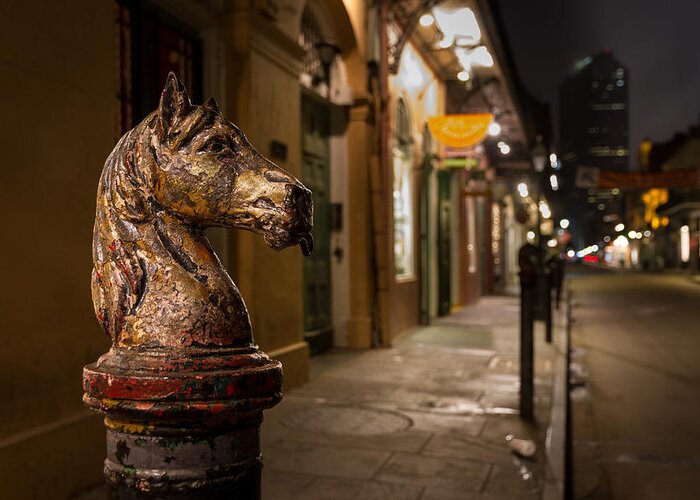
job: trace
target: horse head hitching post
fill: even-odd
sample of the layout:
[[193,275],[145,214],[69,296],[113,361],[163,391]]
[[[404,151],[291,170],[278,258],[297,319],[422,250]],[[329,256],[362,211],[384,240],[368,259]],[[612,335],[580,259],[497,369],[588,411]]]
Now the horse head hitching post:
[[151,495],[168,498],[259,498],[261,465],[259,429],[263,411],[281,400],[282,368],[256,347],[246,307],[237,288],[219,262],[203,231],[206,227],[217,226],[247,229],[262,235],[269,246],[278,249],[299,244],[304,255],[312,253],[312,194],[298,180],[259,154],[237,127],[223,117],[213,99],[201,106],[192,105],[183,84],[171,72],[162,93],[158,109],[122,137],[106,161],[98,187],[93,246],[92,293],[96,316],[113,342],[110,350],[94,363],[83,368],[84,400],[88,407],[104,413],[108,439],[104,473],[116,498],[138,498]]

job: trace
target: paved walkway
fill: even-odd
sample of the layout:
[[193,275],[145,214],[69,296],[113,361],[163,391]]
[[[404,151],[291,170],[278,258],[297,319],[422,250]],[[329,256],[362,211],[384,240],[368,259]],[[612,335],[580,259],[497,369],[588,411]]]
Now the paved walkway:
[[[396,341],[394,348],[355,352],[335,350],[312,359],[312,382],[287,393],[281,404],[266,413],[262,434],[264,460],[263,493],[264,500],[334,500],[357,499],[367,500],[542,499],[546,468],[545,447],[553,380],[554,350],[539,340],[536,345],[536,425],[526,425],[517,417],[518,397],[519,306],[517,297],[489,297],[427,327],[415,329]],[[508,435],[537,441],[537,453],[533,459],[518,458],[509,451],[506,439]],[[536,327],[536,337],[542,340],[542,328]]]

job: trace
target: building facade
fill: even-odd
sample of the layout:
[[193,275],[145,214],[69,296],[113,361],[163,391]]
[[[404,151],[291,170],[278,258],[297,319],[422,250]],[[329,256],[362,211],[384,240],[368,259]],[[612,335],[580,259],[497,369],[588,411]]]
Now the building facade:
[[629,73],[627,68],[618,61],[610,51],[604,51],[578,61],[570,74],[561,84],[559,94],[559,149],[561,158],[565,165],[580,165],[593,166],[608,170],[625,171],[629,169],[629,104],[628,100],[629,84]]
[[597,169],[622,172],[629,171],[629,70],[615,58],[609,49],[577,61],[559,89],[559,127],[558,148],[562,169],[562,194],[566,213],[573,214],[571,229],[575,236],[575,246],[581,247],[602,237],[603,228],[599,221],[611,222],[623,220],[624,201],[620,190],[599,189],[594,185],[586,185],[581,179],[585,177],[584,172]]
[[[96,188],[102,166],[118,138],[154,109],[168,71],[178,73],[198,105],[211,96],[261,153],[300,179],[314,191],[316,252],[308,260],[292,249],[277,253],[255,234],[214,229],[207,234],[247,303],[256,340],[264,351],[284,364],[286,390],[308,381],[310,354],[332,347],[363,348],[387,346],[402,333],[498,289],[514,273],[515,257],[527,231],[519,217],[515,184],[530,175],[529,151],[532,140],[497,13],[489,1],[368,2],[363,0],[127,0],[92,2],[85,0],[64,5],[37,1],[17,2],[2,8],[0,36],[6,49],[2,63],[11,77],[0,79],[5,119],[0,126],[3,136],[12,138],[4,150],[3,187],[11,186],[1,199],[7,230],[17,245],[2,245],[3,259],[9,263],[2,299],[6,340],[0,355],[4,380],[0,415],[0,468],[7,497],[65,498],[101,480],[104,445],[103,423],[81,405],[81,368],[108,350],[109,342],[95,320],[90,297],[91,247]],[[453,114],[486,115],[500,130],[454,152],[434,137],[427,125],[431,117]],[[420,23],[416,12],[433,17],[431,25]],[[449,22],[459,15],[468,25]]]

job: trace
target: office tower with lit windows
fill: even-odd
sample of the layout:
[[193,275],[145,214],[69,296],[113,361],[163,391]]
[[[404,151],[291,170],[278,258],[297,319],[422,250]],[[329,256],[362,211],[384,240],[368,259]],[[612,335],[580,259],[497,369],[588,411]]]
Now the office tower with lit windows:
[[627,68],[618,61],[608,49],[600,53],[577,61],[559,89],[559,155],[562,166],[562,195],[566,200],[566,211],[572,215],[573,231],[576,239],[582,242],[595,240],[606,229],[602,221],[622,220],[622,197],[619,189],[611,190],[596,189],[592,186],[576,186],[577,170],[581,167],[596,167],[600,169],[623,172],[629,170],[629,142],[628,131],[629,113],[628,98],[629,76]]
[[628,171],[629,148],[628,127],[629,118],[628,97],[628,71],[613,55],[611,51],[607,50],[600,53],[577,61],[568,77],[561,83],[559,98],[560,126],[559,142],[561,158],[565,166],[574,166],[581,165],[598,167],[607,170]]

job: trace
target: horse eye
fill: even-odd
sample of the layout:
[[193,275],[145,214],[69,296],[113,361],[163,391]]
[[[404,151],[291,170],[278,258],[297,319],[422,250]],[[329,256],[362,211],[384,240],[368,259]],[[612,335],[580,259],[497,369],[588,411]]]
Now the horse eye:
[[226,141],[219,137],[215,137],[206,142],[203,147],[200,148],[199,151],[212,153],[217,154],[222,152],[229,147]]

